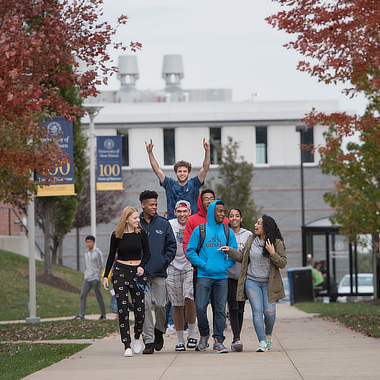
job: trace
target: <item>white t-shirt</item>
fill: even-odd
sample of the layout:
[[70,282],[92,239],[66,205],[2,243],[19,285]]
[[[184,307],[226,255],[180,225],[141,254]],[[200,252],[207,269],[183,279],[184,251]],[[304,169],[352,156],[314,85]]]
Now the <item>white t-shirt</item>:
[[179,270],[191,270],[192,268],[191,264],[184,254],[183,249],[183,238],[185,227],[180,224],[179,223],[177,219],[172,219],[168,221],[171,225],[174,235],[176,239],[177,246],[177,250],[176,255],[174,259],[170,264],[170,265]]

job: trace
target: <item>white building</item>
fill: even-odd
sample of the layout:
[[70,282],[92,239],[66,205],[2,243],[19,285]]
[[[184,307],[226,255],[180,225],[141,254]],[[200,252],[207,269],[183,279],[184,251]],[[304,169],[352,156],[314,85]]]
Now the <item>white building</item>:
[[[274,217],[283,234],[287,248],[288,267],[302,266],[301,253],[302,249],[301,230],[300,133],[295,130],[303,117],[313,108],[326,113],[339,111],[339,102],[319,101],[233,102],[230,90],[223,89],[201,90],[182,90],[180,81],[184,74],[180,56],[165,56],[163,74],[166,84],[165,90],[151,91],[141,91],[136,88],[136,82],[139,76],[136,58],[121,58],[119,78],[122,84],[120,90],[104,92],[91,103],[102,103],[104,107],[95,118],[96,135],[123,135],[123,176],[127,184],[125,204],[141,208],[137,197],[142,190],[149,189],[159,192],[159,213],[163,215],[166,205],[165,193],[151,169],[145,147],[145,141],[153,140],[155,157],[166,174],[174,177],[173,164],[181,159],[192,162],[194,176],[199,170],[204,159],[203,138],[211,139],[211,169],[206,180],[216,176],[220,159],[217,148],[227,143],[229,135],[240,144],[239,154],[256,167],[252,187],[253,199],[263,212]],[[303,151],[304,163],[305,223],[331,215],[332,211],[323,199],[323,194],[333,189],[333,178],[323,175],[319,166],[319,154]],[[303,134],[305,143],[324,144],[323,132],[325,128],[318,126]],[[109,235],[116,226],[98,227],[98,244],[104,253],[108,252]],[[82,121],[85,131],[89,126],[89,117],[84,117]]]

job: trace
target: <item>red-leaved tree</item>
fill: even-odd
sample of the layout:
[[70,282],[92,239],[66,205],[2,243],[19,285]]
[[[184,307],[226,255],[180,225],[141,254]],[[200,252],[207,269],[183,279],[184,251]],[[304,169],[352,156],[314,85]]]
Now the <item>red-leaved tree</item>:
[[[314,110],[303,120],[311,127],[319,123],[328,126],[332,124],[336,125],[336,133],[340,136],[350,136],[364,128],[379,124],[379,118],[375,117],[374,112],[379,107],[380,71],[380,2],[376,0],[274,0],[287,8],[277,14],[266,19],[273,26],[295,36],[295,40],[285,45],[288,49],[294,49],[308,59],[299,62],[297,69],[311,75],[328,84],[344,83],[348,85],[344,91],[347,95],[352,97],[359,93],[364,93],[369,100],[369,112],[362,116],[356,115],[348,115],[344,112],[327,115]],[[331,149],[328,143],[325,149]]]
[[[334,214],[330,218],[333,222],[341,225],[341,232],[352,241],[360,240],[358,234],[364,232],[378,237],[380,230],[380,148],[380,121],[379,117],[380,103],[380,1],[376,0],[275,0],[287,8],[275,15],[267,18],[268,22],[273,26],[295,35],[295,40],[285,46],[290,49],[295,49],[307,59],[298,63],[298,69],[307,73],[328,84],[344,83],[347,87],[343,92],[352,97],[360,93],[367,97],[368,105],[364,115],[350,115],[344,112],[325,114],[314,109],[302,120],[310,127],[320,124],[330,127],[325,134],[326,142],[325,146],[319,148],[321,155],[321,166],[324,173],[333,175],[337,178],[335,182],[335,191],[325,194],[325,199],[334,209]],[[346,147],[344,137],[358,133],[360,143],[351,142]]]
[[[59,166],[65,164],[67,159],[62,153],[54,141],[48,141],[41,146],[45,131],[40,128],[40,122],[47,118],[57,115],[72,120],[82,112],[74,105],[70,105],[61,95],[60,89],[74,87],[80,91],[79,95],[83,98],[97,94],[96,86],[102,83],[107,83],[107,78],[116,71],[116,67],[109,67],[110,59],[107,51],[110,47],[126,49],[122,44],[111,42],[119,26],[126,23],[128,17],[120,16],[115,27],[106,22],[100,22],[102,0],[35,0],[0,0],[0,97],[0,198],[8,202],[14,201],[20,194],[27,200],[26,190],[36,193],[37,183],[31,179],[31,173],[37,169],[46,171],[54,164]],[[77,59],[85,63],[88,68],[84,73],[79,72]],[[132,51],[140,48],[140,43],[131,43],[129,47]]]

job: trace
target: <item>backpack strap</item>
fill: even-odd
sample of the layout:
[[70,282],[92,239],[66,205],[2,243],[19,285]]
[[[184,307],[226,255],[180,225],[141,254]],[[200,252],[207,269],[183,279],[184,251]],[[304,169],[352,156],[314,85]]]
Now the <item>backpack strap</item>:
[[206,233],[206,223],[203,223],[199,225],[200,236],[199,245],[196,251],[198,255],[201,249],[205,239]]

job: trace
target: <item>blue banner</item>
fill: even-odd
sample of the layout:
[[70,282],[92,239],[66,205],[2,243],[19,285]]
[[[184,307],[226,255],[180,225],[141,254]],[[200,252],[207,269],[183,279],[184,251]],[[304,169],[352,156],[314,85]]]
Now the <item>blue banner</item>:
[[96,190],[123,190],[122,167],[122,136],[97,136],[97,171]]
[[[49,180],[49,184],[38,188],[37,196],[53,196],[74,195],[75,193],[74,177],[73,138],[73,127],[72,123],[62,117],[53,117],[52,119],[40,124],[42,127],[47,129],[47,136],[44,141],[49,139],[59,137],[58,144],[62,151],[70,156],[69,162],[64,166],[52,168],[48,173],[52,176]],[[38,180],[44,181],[47,177],[37,174]]]

